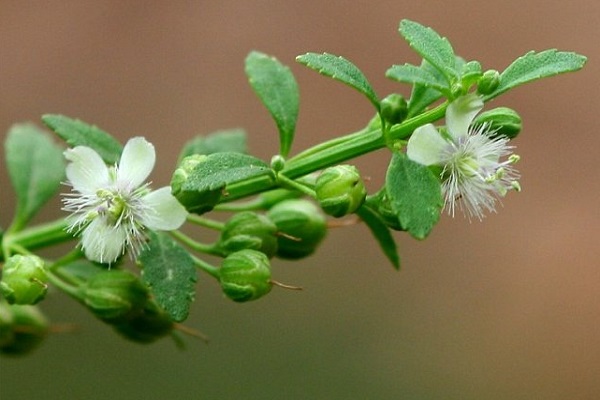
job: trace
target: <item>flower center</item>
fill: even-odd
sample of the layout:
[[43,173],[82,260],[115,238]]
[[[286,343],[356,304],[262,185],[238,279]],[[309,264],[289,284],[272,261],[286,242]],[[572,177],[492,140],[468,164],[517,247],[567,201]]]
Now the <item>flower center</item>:
[[100,215],[107,217],[108,221],[114,225],[118,225],[123,218],[127,210],[127,202],[120,193],[114,191],[103,189],[99,189],[96,194],[100,201],[96,208],[96,212]]

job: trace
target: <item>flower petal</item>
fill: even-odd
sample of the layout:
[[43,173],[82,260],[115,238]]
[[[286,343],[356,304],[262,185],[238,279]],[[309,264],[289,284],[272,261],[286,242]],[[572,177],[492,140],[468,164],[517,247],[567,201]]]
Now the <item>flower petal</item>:
[[154,146],[142,137],[136,137],[129,140],[124,147],[119,164],[117,175],[117,181],[121,184],[125,185],[127,189],[131,190],[140,186],[146,180],[153,168],[155,163],[155,151]]
[[449,133],[455,141],[456,140],[467,135],[469,127],[475,117],[483,107],[484,103],[480,96],[473,93],[468,95],[462,96],[454,100],[448,107],[446,111],[446,122]]
[[91,148],[84,146],[78,146],[71,149],[67,149],[64,153],[65,158],[70,162],[66,168],[66,175],[74,189],[83,194],[94,194],[100,188],[106,187],[109,183],[109,171],[106,165],[98,153]]
[[427,124],[416,129],[411,136],[408,142],[407,149],[407,156],[412,160],[427,166],[432,165],[438,165],[443,164],[444,160],[443,155],[443,151],[449,144],[441,135],[432,124]]
[[92,261],[103,263],[111,263],[117,260],[124,252],[124,248],[126,244],[127,232],[123,229],[116,228],[110,225],[102,218],[98,217],[93,220],[85,229],[82,234],[81,245],[87,258]]
[[144,196],[141,200],[146,210],[140,217],[141,223],[150,229],[161,230],[173,230],[178,228],[184,223],[188,213],[185,209],[171,193],[170,187],[163,187]]

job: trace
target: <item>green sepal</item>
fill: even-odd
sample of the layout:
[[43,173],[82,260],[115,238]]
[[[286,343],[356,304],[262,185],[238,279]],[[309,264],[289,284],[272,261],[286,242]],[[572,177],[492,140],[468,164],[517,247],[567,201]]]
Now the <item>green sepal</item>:
[[195,284],[197,277],[194,260],[188,252],[166,233],[147,231],[149,241],[140,254],[138,260],[143,269],[142,276],[143,280],[150,288],[158,305],[167,312],[173,321],[180,322],[187,318],[190,305],[193,301],[195,296]]
[[495,97],[517,86],[540,79],[568,72],[576,71],[582,68],[588,59],[584,56],[573,52],[565,52],[554,49],[550,49],[540,52],[531,51],[518,58],[501,73],[499,86],[494,92],[485,98],[488,99]]
[[79,146],[86,146],[95,150],[107,164],[111,165],[115,164],[119,161],[123,147],[120,142],[108,133],[93,125],[90,125],[82,121],[61,115],[51,114],[42,115],[42,122],[47,126],[72,147]]
[[290,69],[282,64],[275,58],[259,52],[253,51],[247,57],[245,61],[245,70],[250,84],[255,92],[269,111],[276,124],[279,131],[280,143],[280,154],[285,157],[289,154],[294,136],[299,108],[299,90],[295,79]]
[[327,53],[320,54],[311,52],[296,57],[296,61],[316,71],[322,75],[330,77],[343,83],[355,89],[367,97],[374,106],[379,110],[379,100],[374,90],[363,73],[358,67],[348,60],[342,57]]
[[207,135],[198,135],[184,144],[178,160],[178,165],[185,156],[196,154],[202,154],[206,155],[215,153],[224,152],[247,153],[247,136],[245,130],[238,128],[229,129],[216,131]]
[[425,59],[444,74],[449,83],[458,78],[460,72],[456,67],[456,59],[453,48],[448,40],[440,35],[432,29],[424,26],[416,22],[404,19],[400,22],[399,31],[411,47]]
[[13,226],[13,230],[18,230],[26,225],[29,221],[39,210],[57,191],[65,177],[65,161],[63,155],[63,149],[54,143],[48,134],[32,123],[14,124],[9,130],[5,144],[5,152],[7,167],[11,182],[17,196],[17,203]]
[[396,270],[400,270],[400,259],[396,243],[392,235],[390,230],[378,214],[365,204],[356,212],[360,218],[364,221],[378,243],[384,254],[392,264]]
[[394,153],[386,175],[386,188],[392,207],[398,218],[401,226],[417,239],[425,239],[439,219],[443,203],[440,181],[429,168],[411,160],[403,153]]

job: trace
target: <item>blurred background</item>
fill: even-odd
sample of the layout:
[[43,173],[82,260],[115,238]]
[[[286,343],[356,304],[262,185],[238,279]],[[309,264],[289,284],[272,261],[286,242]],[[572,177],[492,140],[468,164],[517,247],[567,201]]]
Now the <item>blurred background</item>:
[[[590,59],[583,70],[519,88],[493,102],[517,109],[524,121],[524,130],[515,142],[521,155],[522,193],[508,195],[498,213],[478,222],[444,216],[427,241],[419,242],[397,232],[403,270],[395,272],[360,225],[332,231],[317,256],[298,262],[274,262],[274,279],[306,288],[301,292],[274,290],[265,298],[252,304],[235,304],[223,298],[215,281],[200,275],[196,302],[186,324],[211,336],[210,345],[191,338],[182,352],[168,338],[149,346],[128,343],[78,305],[57,293],[42,304],[54,322],[76,322],[79,328],[73,333],[51,335],[41,347],[24,359],[0,359],[0,398],[5,399],[234,399],[596,399],[600,390],[600,277],[598,244],[600,179],[598,166],[600,89],[599,78],[600,3],[593,0],[556,1],[326,1],[94,1],[90,0],[26,1],[1,0],[0,5],[0,129],[4,134],[14,122],[38,121],[43,113],[60,113],[98,125],[123,141],[142,134],[158,148],[158,164],[151,177],[156,187],[168,184],[180,147],[192,136],[224,128],[245,127],[252,153],[267,160],[277,151],[277,130],[246,81],[242,62],[251,49],[270,53],[292,68],[301,89],[300,119],[293,153],[323,140],[361,128],[372,115],[372,107],[361,95],[294,62],[296,54],[325,51],[345,56],[363,70],[381,97],[396,90],[408,95],[407,88],[383,78],[389,65],[420,61],[397,33],[398,22],[405,17],[429,26],[450,39],[459,55],[480,61],[484,68],[504,69],[512,60],[532,49],[558,48],[584,54]],[[373,192],[381,184],[390,154],[384,151],[357,160]],[[2,153],[0,172],[0,225],[7,226],[14,206]],[[45,210],[39,221],[61,216],[57,200]]]

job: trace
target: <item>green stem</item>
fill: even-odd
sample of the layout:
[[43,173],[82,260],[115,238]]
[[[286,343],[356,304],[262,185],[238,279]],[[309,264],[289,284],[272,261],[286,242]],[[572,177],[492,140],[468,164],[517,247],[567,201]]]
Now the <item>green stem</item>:
[[198,242],[193,239],[180,231],[176,230],[170,232],[170,234],[185,245],[194,250],[200,252],[207,254],[216,255],[220,254],[214,245],[206,244]]
[[316,198],[316,194],[314,190],[303,184],[299,182],[293,180],[281,174],[278,174],[277,178],[279,182],[283,183],[283,185],[287,187],[298,191],[312,198]]
[[[417,127],[434,122],[444,117],[448,103],[445,102],[435,108],[408,119],[400,124],[392,126],[384,137],[381,127],[373,127],[372,123],[366,128],[354,133],[327,141],[310,148],[287,160],[284,168],[280,173],[290,179],[294,179],[342,162],[349,160],[385,147],[395,141],[407,139]],[[277,182],[269,176],[260,176],[232,184],[227,187],[228,195],[225,201],[230,201],[258,193],[277,186]]]
[[210,264],[199,258],[192,256],[197,267],[212,276],[218,280],[220,279],[220,268],[214,266]]
[[214,220],[202,217],[196,215],[190,214],[187,218],[188,222],[201,226],[216,230],[221,231],[224,229],[224,223]]
[[68,226],[65,220],[61,218],[55,221],[39,225],[19,231],[13,234],[6,232],[3,238],[3,252],[6,257],[12,248],[25,248],[29,251],[59,243],[65,242],[74,239],[73,234],[66,231]]

